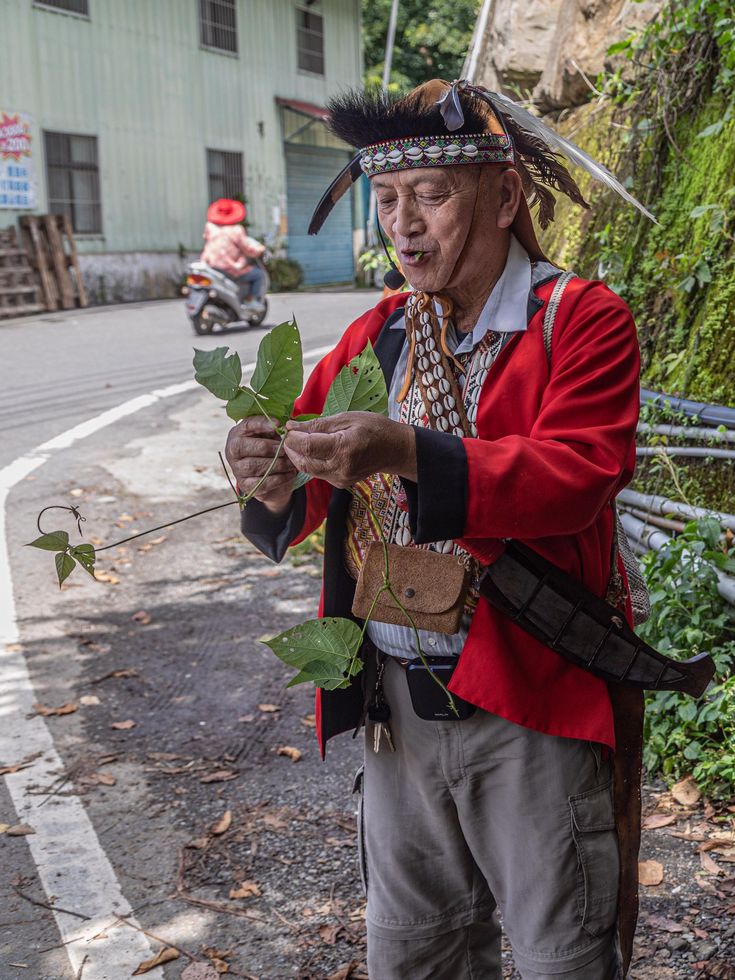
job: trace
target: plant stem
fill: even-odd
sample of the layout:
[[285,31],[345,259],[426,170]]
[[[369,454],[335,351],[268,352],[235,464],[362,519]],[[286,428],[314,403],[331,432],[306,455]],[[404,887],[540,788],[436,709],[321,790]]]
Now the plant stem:
[[356,492],[353,487],[349,490],[357,501],[365,506],[372,519],[375,528],[379,536],[383,551],[384,562],[383,585],[374,598],[364,623],[360,639],[361,642],[379,597],[386,590],[408,621],[413,632],[416,651],[419,658],[433,680],[437,683],[447,696],[450,709],[455,715],[459,714],[453,696],[444,683],[431,669],[422,649],[418,630],[412,616],[399,599],[394,590],[390,581],[390,575],[388,549],[388,543],[379,520],[370,503]]
[[253,489],[246,496],[238,495],[237,499],[205,509],[178,519],[146,530],[112,543],[95,549],[95,554],[121,545],[159,530],[167,528],[191,519],[237,503],[243,508],[255,494],[271,473],[283,447],[286,438],[285,433],[281,439],[277,450],[271,462],[263,475],[258,481]]

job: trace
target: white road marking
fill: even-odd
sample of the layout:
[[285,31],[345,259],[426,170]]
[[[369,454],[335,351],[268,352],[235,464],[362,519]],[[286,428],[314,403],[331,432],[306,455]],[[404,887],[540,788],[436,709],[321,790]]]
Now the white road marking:
[[[83,972],[84,980],[116,980],[130,976],[139,963],[154,954],[144,934],[113,923],[119,915],[137,924],[111,865],[80,799],[75,795],[57,795],[44,806],[47,796],[28,793],[31,788],[48,787],[57,781],[64,768],[47,724],[31,708],[37,699],[20,643],[6,534],[6,501],[11,490],[55,453],[100,430],[163,399],[199,388],[198,382],[191,380],[133,398],[80,424],[47,441],[0,470],[0,686],[0,765],[10,765],[38,752],[38,756],[30,767],[4,777],[20,823],[30,823],[36,833],[25,837],[45,892],[60,909],[53,912],[75,976],[87,956]],[[315,360],[333,349],[329,345],[304,352],[304,361]],[[160,967],[146,974],[152,980],[164,980]],[[59,910],[68,909],[89,917],[86,921]],[[255,362],[243,366],[244,373],[254,370]]]

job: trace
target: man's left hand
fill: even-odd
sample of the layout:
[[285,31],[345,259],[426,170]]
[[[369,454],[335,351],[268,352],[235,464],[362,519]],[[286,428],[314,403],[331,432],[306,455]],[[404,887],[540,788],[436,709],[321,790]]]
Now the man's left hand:
[[288,422],[284,449],[289,458],[298,470],[326,481],[337,487],[347,488],[375,472],[393,473],[416,481],[415,433],[412,427],[370,412],[348,412],[305,422]]

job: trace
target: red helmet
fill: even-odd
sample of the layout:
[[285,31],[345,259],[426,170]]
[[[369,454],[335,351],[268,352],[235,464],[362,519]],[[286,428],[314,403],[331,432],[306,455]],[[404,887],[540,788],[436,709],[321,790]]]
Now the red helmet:
[[213,202],[209,207],[207,213],[207,220],[218,225],[232,225],[237,224],[243,221],[246,215],[246,210],[245,206],[242,202],[232,199],[221,198]]

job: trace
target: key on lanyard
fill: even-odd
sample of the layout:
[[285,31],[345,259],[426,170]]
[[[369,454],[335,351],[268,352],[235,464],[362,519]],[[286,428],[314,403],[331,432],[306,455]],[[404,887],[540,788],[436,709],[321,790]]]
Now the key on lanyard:
[[368,711],[368,718],[374,724],[373,746],[373,750],[376,754],[380,751],[381,743],[384,740],[391,752],[395,752],[395,747],[392,738],[389,725],[390,713],[390,708],[388,704],[385,700],[378,700],[369,706]]

